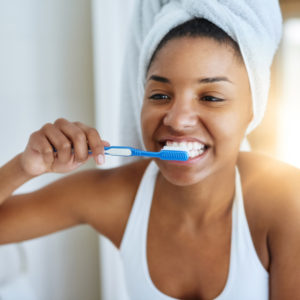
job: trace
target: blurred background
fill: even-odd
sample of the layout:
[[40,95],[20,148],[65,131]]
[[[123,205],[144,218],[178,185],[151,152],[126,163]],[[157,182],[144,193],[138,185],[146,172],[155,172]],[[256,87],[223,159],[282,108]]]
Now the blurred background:
[[[47,122],[52,122],[61,116],[72,121],[81,121],[99,129],[103,138],[113,143],[118,143],[119,85],[122,56],[128,30],[128,25],[134,0],[42,0],[0,0],[0,166],[24,149],[30,134]],[[27,242],[10,245],[0,246],[0,300],[127,300],[118,253],[112,244],[88,226],[82,226]],[[264,122],[249,136],[249,141],[253,149],[300,167],[300,143],[297,138],[300,127],[300,94],[298,90],[300,83],[300,0],[282,0],[281,4],[284,20],[283,39],[273,65],[270,97]],[[30,191],[40,187],[59,177],[58,175],[48,174],[33,180],[19,189],[17,193]],[[108,159],[106,167],[118,165],[118,161]],[[91,161],[85,168],[95,167]]]
[[273,63],[270,94],[266,113],[263,121],[258,128],[249,135],[249,140],[253,149],[273,156],[286,162],[294,165],[300,168],[300,156],[299,158],[300,142],[298,139],[298,132],[300,128],[300,94],[298,90],[300,81],[300,0],[281,0],[280,3],[284,20],[283,35],[281,44]]

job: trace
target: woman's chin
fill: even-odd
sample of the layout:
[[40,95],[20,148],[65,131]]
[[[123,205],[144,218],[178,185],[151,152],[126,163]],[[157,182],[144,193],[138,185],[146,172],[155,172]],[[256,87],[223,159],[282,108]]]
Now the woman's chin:
[[211,169],[211,151],[206,151],[198,156],[194,157],[190,157],[188,161],[167,161],[155,160],[162,174],[167,181],[177,186],[190,186],[198,183],[207,177],[210,169]]
[[177,168],[170,168],[160,167],[160,171],[162,175],[167,181],[173,185],[182,187],[195,185],[202,181],[205,177],[206,178],[207,174],[204,174],[204,172],[197,172],[195,173],[190,170],[184,170],[181,168],[175,169]]

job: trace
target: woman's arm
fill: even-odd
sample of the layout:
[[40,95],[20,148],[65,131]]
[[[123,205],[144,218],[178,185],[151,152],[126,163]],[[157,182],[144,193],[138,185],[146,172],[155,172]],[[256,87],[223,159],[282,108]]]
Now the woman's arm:
[[[107,235],[107,230],[115,218],[113,214],[117,211],[114,206],[116,202],[121,196],[122,187],[115,189],[116,179],[115,173],[119,170],[88,170],[75,173],[64,177],[36,191],[29,193],[11,196],[0,206],[0,244],[12,243],[39,237],[83,223],[88,223],[95,227],[100,232]],[[120,204],[119,209],[124,209]]]
[[36,176],[32,175],[31,175],[25,172],[21,166],[21,162],[20,161],[21,157],[21,153],[14,158],[2,167],[0,169],[0,205],[19,187],[34,177]]
[[[102,141],[96,130],[79,123],[72,123],[60,118],[53,124],[47,124],[38,131],[32,134],[25,151],[0,168],[0,243],[14,242],[42,235],[75,225],[81,222],[80,207],[80,199],[93,192],[92,186],[96,177],[101,184],[101,177],[105,177],[104,172],[97,170],[90,172],[82,172],[68,176],[40,190],[26,194],[13,196],[12,193],[21,185],[32,178],[48,172],[66,173],[75,169],[91,157],[88,153],[88,144],[92,151],[94,157],[97,162],[99,155],[103,154],[103,146],[108,143]],[[53,146],[58,150],[54,153]],[[105,178],[102,182],[105,183]]]

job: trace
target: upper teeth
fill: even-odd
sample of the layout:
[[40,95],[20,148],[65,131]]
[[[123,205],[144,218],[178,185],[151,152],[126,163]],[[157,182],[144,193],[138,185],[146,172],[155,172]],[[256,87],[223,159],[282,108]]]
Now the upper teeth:
[[178,147],[187,149],[190,157],[195,157],[202,154],[203,153],[205,149],[205,145],[199,142],[194,142],[180,141],[182,142],[167,141],[166,146],[171,147]]
[[179,147],[183,147],[188,149],[189,150],[197,150],[204,149],[205,147],[205,145],[201,143],[197,142],[189,142],[183,141],[179,142],[167,141],[166,145],[168,146]]

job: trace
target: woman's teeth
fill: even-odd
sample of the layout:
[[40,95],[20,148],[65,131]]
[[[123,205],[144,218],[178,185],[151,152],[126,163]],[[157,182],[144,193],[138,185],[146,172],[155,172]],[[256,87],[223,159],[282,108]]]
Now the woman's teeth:
[[178,147],[187,149],[190,158],[193,158],[202,154],[203,152],[204,154],[205,148],[206,148],[204,144],[197,142],[184,142],[186,141],[179,142],[167,141],[166,144],[166,146],[171,147]]

